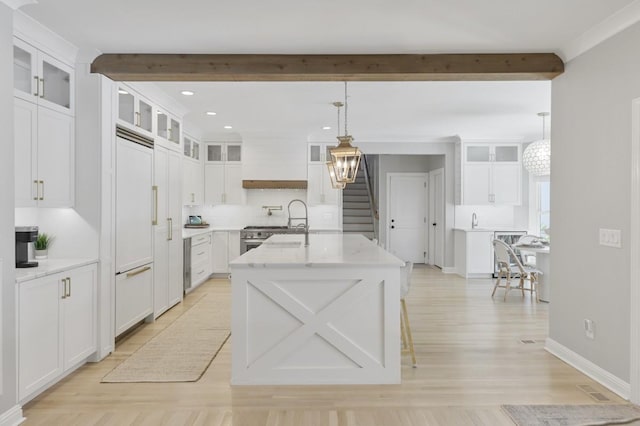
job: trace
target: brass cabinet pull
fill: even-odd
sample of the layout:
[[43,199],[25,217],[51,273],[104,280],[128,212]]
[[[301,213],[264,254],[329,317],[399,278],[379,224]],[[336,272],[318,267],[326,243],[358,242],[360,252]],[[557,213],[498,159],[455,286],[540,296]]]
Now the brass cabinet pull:
[[33,77],[36,83],[36,93],[35,91],[34,96],[38,97],[39,95],[39,80],[38,76],[35,76]]
[[39,182],[38,180],[34,180],[33,182],[35,185],[35,197],[34,195],[33,200],[38,200],[39,196]]
[[167,240],[171,241],[173,239],[172,222],[172,218],[167,218],[168,234]]
[[45,96],[45,82],[44,78],[40,78],[40,80],[42,87],[42,93],[40,94],[40,98],[44,98]]
[[64,299],[67,297],[67,278],[63,278],[62,281],[64,287],[63,288],[63,293],[61,298]]
[[44,184],[44,180],[40,180],[39,182],[40,182],[42,188],[41,197],[40,195],[39,200],[44,200],[45,188]]
[[158,223],[158,186],[155,185],[151,187],[154,194],[154,214],[153,216],[152,225],[157,225]]
[[129,278],[138,275],[147,271],[151,269],[150,265],[140,269],[136,271],[129,272],[126,274],[127,278]]
[[193,193],[191,193],[191,198],[192,200],[190,201],[195,202],[195,194]]
[[141,113],[139,112],[135,112],[136,117],[134,121],[136,122],[134,123],[137,127],[141,127]]
[[71,286],[72,282],[70,277],[68,277],[67,280],[68,286],[68,290],[67,297],[71,298]]

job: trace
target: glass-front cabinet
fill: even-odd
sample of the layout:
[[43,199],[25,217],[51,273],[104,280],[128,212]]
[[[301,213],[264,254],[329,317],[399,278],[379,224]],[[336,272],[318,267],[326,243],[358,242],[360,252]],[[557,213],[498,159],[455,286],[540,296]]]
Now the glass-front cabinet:
[[184,156],[196,160],[200,160],[200,142],[196,140],[190,136],[185,134],[183,138],[183,152]]
[[520,145],[516,144],[494,145],[496,144],[467,144],[465,150],[465,162],[508,162],[515,163],[519,162]]
[[240,143],[207,143],[206,161],[209,163],[242,163],[242,151]]
[[157,143],[173,150],[182,151],[183,149],[182,145],[181,122],[178,118],[161,109],[157,109],[156,120],[157,118],[157,123],[156,134],[158,137]]
[[330,161],[331,157],[330,153],[330,149],[337,146],[337,142],[336,144],[308,144],[308,159],[309,163],[325,163],[326,161]]
[[14,95],[25,100],[72,116],[74,112],[74,87],[73,82],[74,74],[73,67],[62,62],[50,56],[18,38],[14,38],[13,56],[14,60]]
[[146,136],[152,136],[153,130],[153,107],[150,101],[147,100],[126,86],[120,85],[118,88],[118,118],[119,122],[135,131],[148,134]]

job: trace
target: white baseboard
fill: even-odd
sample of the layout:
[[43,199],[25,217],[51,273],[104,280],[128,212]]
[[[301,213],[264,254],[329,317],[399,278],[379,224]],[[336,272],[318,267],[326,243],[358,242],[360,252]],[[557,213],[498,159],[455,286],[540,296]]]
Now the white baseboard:
[[20,405],[16,405],[0,415],[0,426],[16,426],[22,423],[27,419],[23,417],[22,407]]
[[630,394],[630,384],[615,376],[592,362],[550,338],[547,338],[545,344],[545,350],[591,378],[626,400],[629,400]]
[[457,271],[455,267],[443,267],[442,270],[443,273],[448,274],[455,274]]

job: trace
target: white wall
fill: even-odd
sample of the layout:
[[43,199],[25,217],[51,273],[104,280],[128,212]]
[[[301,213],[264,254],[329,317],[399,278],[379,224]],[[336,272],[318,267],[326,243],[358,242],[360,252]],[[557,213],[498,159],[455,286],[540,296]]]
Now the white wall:
[[[631,100],[640,97],[640,56],[637,52],[640,41],[640,24],[636,24],[566,64],[565,73],[552,81],[552,98],[553,126],[551,134],[552,168],[551,180],[552,238],[551,262],[553,269],[550,311],[550,338],[561,344],[628,383],[630,379],[630,327],[630,254],[628,236],[630,231],[631,133]],[[623,249],[602,247],[598,243],[598,228],[621,229]],[[595,341],[585,338],[583,320],[587,318],[595,322]]]
[[2,155],[0,155],[0,210],[0,265],[2,269],[0,284],[0,312],[1,351],[2,375],[0,381],[0,415],[17,404],[16,388],[17,384],[17,378],[15,322],[15,241],[14,218],[14,192],[13,99],[13,11],[0,1],[0,77],[0,115],[3,119]]

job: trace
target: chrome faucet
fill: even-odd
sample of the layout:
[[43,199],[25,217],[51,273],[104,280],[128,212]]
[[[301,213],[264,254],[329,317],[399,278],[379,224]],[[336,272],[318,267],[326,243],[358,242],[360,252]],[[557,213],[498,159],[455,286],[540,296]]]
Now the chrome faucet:
[[[309,234],[308,215],[308,211],[306,203],[300,199],[292,199],[288,205],[288,228],[291,229],[297,228],[303,226],[305,234],[305,247],[309,246]],[[305,212],[305,218],[299,217],[291,217],[290,206],[295,202],[300,202],[304,206]],[[301,223],[294,227],[292,227],[292,220],[301,220],[304,219],[304,224]]]
[[476,228],[478,226],[478,222],[476,213],[474,212],[472,215],[472,229]]

